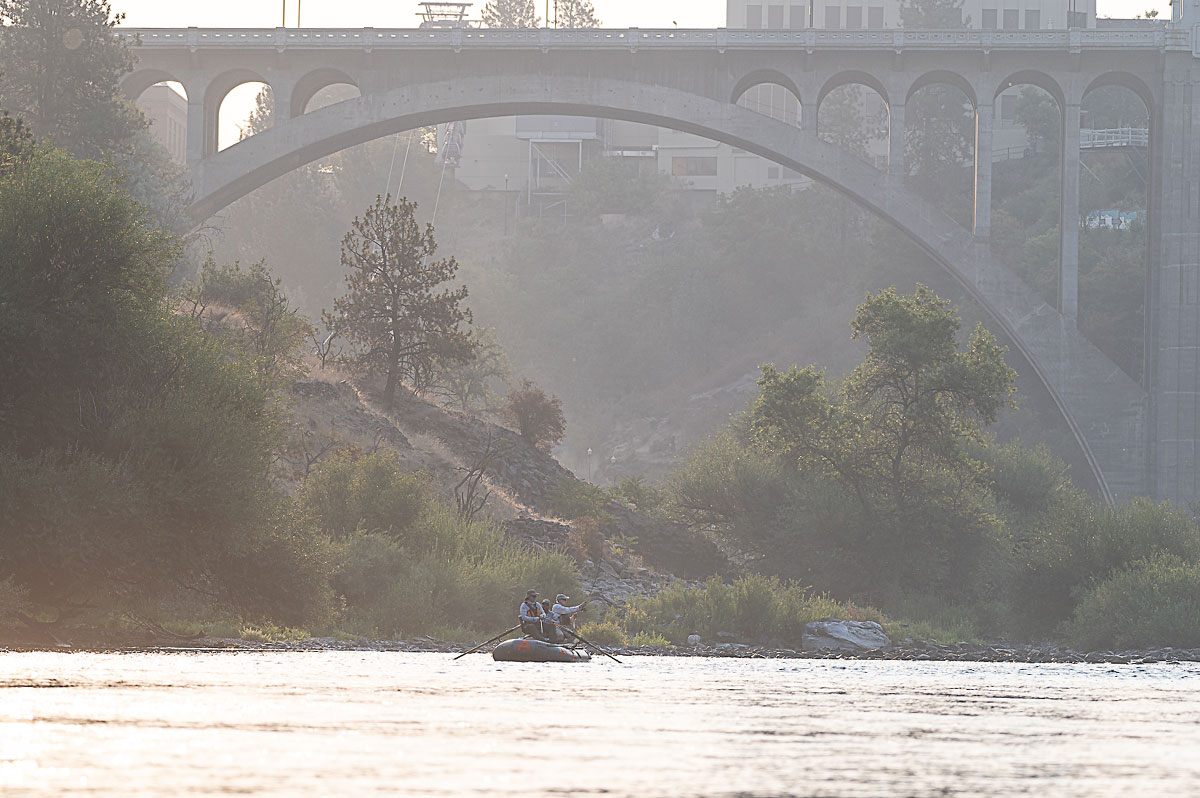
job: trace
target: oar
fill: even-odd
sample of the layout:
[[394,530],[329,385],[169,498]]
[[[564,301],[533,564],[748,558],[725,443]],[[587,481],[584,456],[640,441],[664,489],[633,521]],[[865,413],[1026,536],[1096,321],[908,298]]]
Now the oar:
[[612,659],[619,664],[624,664],[614,656],[606,651],[585,639],[572,630],[563,625],[559,625],[559,628],[567,634],[571,636],[600,653]]
[[456,660],[461,657],[478,650],[489,644],[514,631],[522,627],[519,623],[518,625],[513,627],[478,645],[456,656],[452,661]]

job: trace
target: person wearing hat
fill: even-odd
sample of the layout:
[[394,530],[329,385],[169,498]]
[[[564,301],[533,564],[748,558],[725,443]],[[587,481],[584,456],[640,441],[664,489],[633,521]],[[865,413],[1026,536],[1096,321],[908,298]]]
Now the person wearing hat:
[[547,621],[546,612],[537,599],[538,594],[536,590],[529,589],[519,609],[519,620],[524,634],[544,639],[548,639],[548,633],[552,633],[552,627]]
[[573,606],[567,606],[566,603],[569,599],[565,594],[561,594],[556,595],[555,603],[550,611],[550,619],[555,623],[566,627],[570,629],[574,628],[575,615],[584,609],[585,603]]

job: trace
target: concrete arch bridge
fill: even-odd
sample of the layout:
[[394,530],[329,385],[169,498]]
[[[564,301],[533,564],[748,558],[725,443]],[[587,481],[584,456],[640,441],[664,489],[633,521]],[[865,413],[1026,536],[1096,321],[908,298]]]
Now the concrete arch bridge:
[[[1147,493],[1182,500],[1200,497],[1196,450],[1200,409],[1200,38],[1180,29],[1009,31],[468,30],[190,30],[131,30],[139,62],[123,85],[133,98],[158,81],[180,81],[188,96],[188,164],[196,194],[191,215],[200,222],[261,185],[303,164],[381,136],[440,122],[522,114],[566,114],[634,121],[692,133],[752,152],[827,184],[893,223],[958,279],[990,311],[1043,382],[1075,435],[1107,499]],[[1150,184],[1146,378],[1141,385],[1128,377],[1077,331],[1078,225],[1062,224],[1059,307],[1050,307],[990,253],[992,134],[996,97],[1020,83],[1040,86],[1057,101],[1062,120],[1062,219],[1079,219],[1080,105],[1088,92],[1110,84],[1128,87],[1143,100],[1149,113]],[[902,184],[906,104],[915,92],[934,83],[960,88],[976,112],[974,230],[966,230]],[[889,112],[889,167],[884,173],[817,137],[820,101],[837,87],[859,83],[878,91]],[[220,104],[229,91],[246,81],[267,83],[277,99],[274,127],[218,152],[216,135]],[[802,107],[798,126],[738,106],[744,92],[763,83],[779,84],[794,94]],[[361,97],[307,113],[308,102],[321,88],[344,83],[358,87]]]

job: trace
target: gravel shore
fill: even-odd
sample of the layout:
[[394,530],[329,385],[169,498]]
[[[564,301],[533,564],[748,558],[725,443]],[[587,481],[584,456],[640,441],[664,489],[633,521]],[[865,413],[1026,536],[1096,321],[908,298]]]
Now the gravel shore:
[[[947,645],[926,641],[915,641],[870,651],[813,651],[737,643],[703,644],[695,646],[654,646],[603,648],[610,653],[620,656],[730,657],[738,658],[945,661],[1043,663],[1145,664],[1179,662],[1200,662],[1200,649],[1158,648],[1136,650],[1084,652],[1052,646],[959,643]],[[212,638],[173,641],[137,639],[109,640],[80,640],[53,645],[0,638],[0,653],[12,651],[215,652],[260,651],[378,651],[459,654],[475,644],[454,643],[426,637],[397,641],[338,640],[330,638],[314,638],[293,642],[257,642],[238,639]],[[491,650],[489,646],[476,653],[485,655]]]

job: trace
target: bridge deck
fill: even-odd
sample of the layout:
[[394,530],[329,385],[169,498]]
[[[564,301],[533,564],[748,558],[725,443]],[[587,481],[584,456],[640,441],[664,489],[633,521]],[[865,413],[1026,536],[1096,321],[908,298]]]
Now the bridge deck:
[[1161,28],[1038,30],[830,30],[638,29],[458,29],[290,28],[259,29],[219,28],[150,29],[122,29],[122,33],[143,48],[249,48],[350,49],[417,48],[614,49],[724,49],[881,50],[995,50],[1092,51],[1135,48],[1185,50],[1192,48],[1189,31]]

